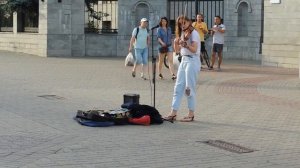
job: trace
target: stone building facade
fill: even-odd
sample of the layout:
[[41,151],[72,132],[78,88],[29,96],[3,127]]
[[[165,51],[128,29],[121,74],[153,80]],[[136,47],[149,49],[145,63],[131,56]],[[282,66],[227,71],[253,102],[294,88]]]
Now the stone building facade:
[[263,29],[262,24],[263,19],[262,15],[263,11],[263,4],[261,0],[228,0],[226,6],[226,11],[224,18],[225,25],[227,30],[225,35],[226,35],[224,58],[239,59],[251,60],[260,61],[261,59],[261,40],[263,37]]
[[[115,56],[123,57],[127,54],[129,41],[132,29],[138,24],[138,20],[143,17],[149,18],[149,28],[158,24],[160,16],[168,16],[168,0],[153,0],[149,1],[141,0],[118,0],[118,11],[117,15],[118,25],[118,33],[112,34],[93,34],[85,32],[86,22],[86,10],[84,0],[40,0],[39,5],[39,20],[38,33],[25,33],[17,31],[18,18],[17,14],[14,14],[14,21],[13,32],[0,32],[0,50],[5,50],[28,53],[45,57],[82,57],[86,56],[90,57]],[[298,59],[299,51],[299,33],[297,27],[299,24],[294,20],[299,18],[299,11],[296,4],[300,3],[296,0],[283,1],[279,4],[271,4],[271,0],[223,0],[224,8],[223,19],[227,29],[225,37],[224,54],[224,59],[239,59],[261,61],[263,65],[268,65],[282,67],[289,67],[293,68],[298,67],[299,63]],[[209,51],[211,47],[211,38],[209,38],[206,44]],[[282,27],[279,30],[278,26]]]
[[291,68],[298,68],[300,65],[300,21],[299,23],[300,17],[300,0],[278,0],[271,3],[272,0],[265,0],[265,6],[264,13],[265,17],[264,24],[264,36],[262,60],[262,65]]

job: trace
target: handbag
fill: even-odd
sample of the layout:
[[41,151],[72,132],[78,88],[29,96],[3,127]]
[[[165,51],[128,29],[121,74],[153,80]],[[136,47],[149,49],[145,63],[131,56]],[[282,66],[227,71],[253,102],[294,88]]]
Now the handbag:
[[132,53],[130,52],[129,52],[125,59],[125,66],[133,66],[134,64],[134,57]]
[[163,47],[159,47],[159,52],[162,53],[167,53],[168,51],[168,46],[161,46]]

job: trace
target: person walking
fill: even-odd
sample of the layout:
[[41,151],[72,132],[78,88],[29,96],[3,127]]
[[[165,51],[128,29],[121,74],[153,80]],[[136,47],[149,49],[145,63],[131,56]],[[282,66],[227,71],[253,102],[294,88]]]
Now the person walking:
[[201,48],[201,41],[198,33],[192,26],[192,20],[185,16],[181,16],[177,18],[176,29],[176,37],[174,41],[174,49],[176,52],[180,52],[182,56],[182,60],[179,66],[177,74],[177,79],[175,84],[173,97],[171,111],[167,117],[164,117],[165,120],[172,121],[176,120],[177,113],[180,105],[181,100],[184,94],[186,95],[188,104],[188,108],[189,110],[187,116],[179,121],[185,122],[189,122],[194,121],[194,115],[195,108],[196,86],[197,78],[201,68],[200,60],[199,56]]
[[168,61],[169,65],[169,70],[171,74],[171,79],[174,80],[176,79],[176,76],[174,72],[173,59],[172,39],[172,32],[170,26],[169,28],[169,23],[167,18],[165,17],[160,18],[159,27],[157,30],[157,36],[159,44],[159,53],[158,68],[159,78],[162,79],[163,79],[162,70],[163,63],[166,56],[167,56]]
[[148,24],[148,20],[146,18],[142,18],[138,27],[134,28],[132,32],[132,36],[130,40],[129,51],[130,53],[132,49],[134,46],[135,54],[135,60],[134,65],[132,71],[132,77],[135,77],[136,75],[136,70],[138,66],[142,65],[141,70],[141,78],[145,80],[148,79],[145,77],[145,73],[147,69],[148,61],[148,47],[150,43],[149,33],[148,32],[147,28]]
[[[197,21],[193,22],[192,26],[196,29],[199,34],[201,41],[201,53],[206,52],[204,51],[206,50],[205,48],[205,34],[209,33],[208,32],[207,25],[204,21],[204,15],[200,13],[198,14],[197,15],[196,20]],[[201,63],[204,64],[204,62],[201,54],[200,55]]]
[[219,16],[215,16],[214,20],[215,24],[212,29],[213,41],[212,58],[212,62],[210,67],[209,70],[213,70],[213,68],[216,58],[216,53],[218,56],[218,67],[217,71],[221,71],[222,56],[224,41],[224,35],[226,28],[224,24],[222,24],[221,17]]

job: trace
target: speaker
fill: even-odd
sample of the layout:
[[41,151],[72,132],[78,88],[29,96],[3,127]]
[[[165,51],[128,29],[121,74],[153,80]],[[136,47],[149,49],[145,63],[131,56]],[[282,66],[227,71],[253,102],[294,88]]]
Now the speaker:
[[124,96],[124,103],[122,104],[128,104],[126,103],[131,104],[139,104],[139,98],[140,98],[139,94],[135,94],[129,93],[130,94],[126,94],[122,95]]

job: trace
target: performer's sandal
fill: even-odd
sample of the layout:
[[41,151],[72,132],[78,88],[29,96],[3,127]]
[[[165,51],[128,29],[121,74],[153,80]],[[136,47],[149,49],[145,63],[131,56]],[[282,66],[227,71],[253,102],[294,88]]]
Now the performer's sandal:
[[182,122],[190,122],[194,121],[194,116],[189,117],[191,116],[187,116],[180,120]]
[[168,116],[163,118],[163,120],[168,121],[172,123],[175,121],[176,121],[176,115],[172,115],[174,116],[170,115]]

